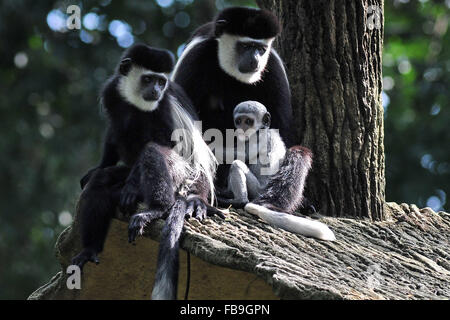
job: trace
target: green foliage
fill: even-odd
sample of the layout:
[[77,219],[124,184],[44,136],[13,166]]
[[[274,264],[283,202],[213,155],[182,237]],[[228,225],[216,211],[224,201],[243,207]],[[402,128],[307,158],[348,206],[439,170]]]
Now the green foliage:
[[[254,1],[195,0],[119,1],[47,1],[5,0],[0,3],[0,57],[0,149],[3,155],[0,159],[0,178],[2,182],[0,196],[0,299],[25,298],[59,270],[52,252],[56,237],[69,222],[80,193],[79,178],[99,160],[104,126],[98,103],[98,93],[103,82],[112,73],[124,46],[129,45],[131,39],[170,49],[176,54],[196,27],[212,18],[218,9],[226,5],[254,5]],[[390,99],[386,114],[387,200],[403,201],[425,205],[429,197],[435,195],[448,210],[444,197],[449,191],[449,130],[448,90],[450,62],[449,34],[443,26],[448,20],[448,9],[443,1],[435,2],[427,1],[392,4],[391,0],[386,0],[384,73],[386,93]],[[83,19],[82,30],[64,30],[66,8],[73,3],[80,6]],[[394,85],[389,90],[387,84]]]
[[385,97],[384,101],[387,105],[385,115],[386,187],[386,198],[390,201],[415,203],[420,207],[429,206],[436,210],[449,209],[449,204],[446,198],[450,191],[450,129],[449,87],[450,79],[450,34],[448,30],[450,1],[421,1],[411,0],[409,1],[385,1],[385,41],[383,55],[383,69]]

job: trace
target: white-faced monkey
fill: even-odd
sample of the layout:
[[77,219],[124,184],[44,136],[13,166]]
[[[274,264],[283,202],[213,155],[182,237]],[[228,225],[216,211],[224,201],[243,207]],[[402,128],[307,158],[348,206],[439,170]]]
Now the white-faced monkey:
[[[160,217],[168,216],[163,232],[160,247],[155,285],[152,295],[153,299],[175,299],[178,271],[178,246],[185,215],[187,212],[201,220],[208,214],[220,214],[220,212],[207,205],[208,196],[212,196],[215,167],[215,159],[193,123],[196,118],[189,99],[178,85],[171,82],[168,78],[174,63],[170,52],[141,44],[137,44],[128,49],[123,56],[114,76],[107,82],[102,92],[102,102],[107,114],[109,122],[102,160],[96,168],[90,170],[80,182],[84,188],[80,200],[79,210],[81,226],[82,252],[73,258],[73,263],[81,267],[88,261],[98,262],[97,254],[102,251],[109,225],[118,205],[125,213],[134,213],[137,202],[143,200],[149,209],[130,218],[128,241],[132,242],[148,223]],[[177,142],[172,135],[177,128],[184,132],[183,140],[192,147],[192,155],[188,158],[182,156],[174,150]],[[187,199],[178,193],[181,189],[186,190]],[[120,160],[124,165],[117,165]]]

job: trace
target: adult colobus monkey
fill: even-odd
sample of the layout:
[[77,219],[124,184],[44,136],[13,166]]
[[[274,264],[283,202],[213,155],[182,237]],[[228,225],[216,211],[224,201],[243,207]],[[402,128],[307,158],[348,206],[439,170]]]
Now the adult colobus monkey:
[[[161,240],[156,278],[152,298],[157,299],[176,299],[178,268],[178,243],[186,212],[202,220],[208,214],[221,214],[206,204],[208,195],[213,192],[213,179],[215,168],[215,158],[202,139],[201,134],[193,124],[195,118],[190,101],[179,86],[169,81],[168,76],[173,67],[173,58],[170,52],[139,44],[127,50],[123,56],[115,74],[106,84],[102,93],[102,103],[109,118],[109,122],[102,160],[98,167],[91,169],[81,181],[82,188],[86,184],[81,196],[80,203],[82,252],[73,258],[73,263],[82,267],[87,261],[98,262],[97,254],[102,251],[110,222],[118,205],[127,213],[135,212],[137,201],[143,200],[148,207],[148,211],[134,215],[130,220],[129,231],[129,242],[133,241],[146,225],[155,219],[168,215]],[[192,148],[191,157],[187,158],[174,151],[178,138],[172,135],[177,128],[182,136],[182,143]],[[186,190],[187,200],[179,195],[182,189]],[[125,165],[116,166],[120,159]]]
[[[243,146],[237,146],[234,151],[238,159],[233,161],[228,175],[228,190],[233,198],[229,199],[218,198],[219,203],[224,205],[231,204],[237,208],[245,206],[245,210],[258,216],[271,224],[289,231],[324,240],[336,240],[333,233],[324,223],[284,213],[285,208],[292,212],[302,202],[304,182],[297,177],[306,177],[305,173],[297,172],[296,169],[308,170],[312,160],[310,151],[306,148],[296,147],[287,150],[277,130],[270,129],[271,115],[261,103],[254,101],[245,101],[235,107],[233,115],[235,126],[238,131],[238,142]],[[293,165],[293,162],[301,162],[305,164],[301,167]],[[266,188],[265,197],[274,197],[269,199],[259,197]],[[268,205],[262,207],[259,203],[264,200]],[[290,200],[282,203],[283,196]],[[283,186],[285,189],[275,189]],[[248,203],[253,199],[254,203]]]
[[[270,11],[249,8],[233,7],[221,11],[213,21],[198,28],[176,64],[172,79],[182,87],[191,99],[202,121],[203,129],[218,128],[225,136],[225,130],[233,128],[233,109],[240,102],[250,100],[257,101],[263,104],[271,115],[271,128],[278,129],[283,141],[288,148],[293,146],[291,134],[292,111],[288,79],[281,59],[272,47],[272,43],[281,30],[276,17]],[[295,199],[291,198],[292,194],[270,194],[270,198],[264,191],[260,198],[270,201],[278,200],[273,204],[288,206],[280,208],[291,213]],[[293,171],[300,175],[295,177],[300,181],[304,181],[308,173],[310,166],[308,152],[303,157],[290,159],[295,167]],[[227,180],[229,165],[220,165],[217,174],[217,183],[221,188]],[[280,181],[274,180],[268,186],[274,185],[275,191]],[[261,201],[258,204],[270,208],[271,203]],[[281,171],[293,170],[292,166],[288,168],[281,168]],[[284,190],[284,185],[280,185],[278,190]]]
[[214,21],[202,26],[195,31],[192,39],[187,45],[175,67],[172,79],[182,87],[191,99],[206,129],[213,128],[224,129],[233,127],[233,109],[238,103],[248,100],[253,100],[264,104],[272,116],[272,127],[280,130],[280,135],[288,146],[292,145],[290,136],[292,113],[289,85],[282,61],[272,47],[272,43],[281,30],[276,17],[268,11],[248,8],[234,7],[223,10],[218,15]]

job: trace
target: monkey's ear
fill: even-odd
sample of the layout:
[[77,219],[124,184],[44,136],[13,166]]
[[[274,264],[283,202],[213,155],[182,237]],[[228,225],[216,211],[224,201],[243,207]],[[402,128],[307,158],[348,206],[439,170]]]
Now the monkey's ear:
[[271,116],[269,112],[266,112],[263,117],[262,122],[267,128],[269,128],[271,123]]
[[226,20],[217,20],[215,24],[215,36],[217,37],[223,34],[224,30],[228,23]]
[[119,70],[122,75],[126,76],[130,70],[132,65],[132,59],[130,58],[125,58],[121,61],[120,65]]

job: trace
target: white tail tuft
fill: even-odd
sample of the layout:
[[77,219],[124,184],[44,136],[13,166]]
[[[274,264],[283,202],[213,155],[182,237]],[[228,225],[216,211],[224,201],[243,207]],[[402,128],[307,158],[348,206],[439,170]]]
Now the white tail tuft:
[[268,223],[281,228],[290,232],[297,233],[306,236],[313,237],[318,239],[332,241],[336,240],[334,233],[324,224],[320,222],[281,212],[271,210],[263,206],[252,203],[248,203],[245,207],[245,210],[250,213],[256,215]]
[[176,291],[175,293],[173,289],[174,289],[171,285],[172,282],[170,276],[168,275],[166,270],[162,270],[163,274],[161,278],[157,281],[155,281],[154,287],[152,293],[151,299],[154,300],[167,300],[176,299]]

